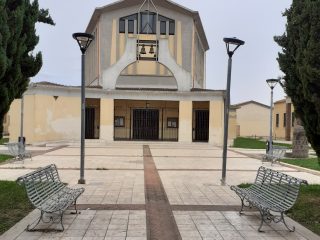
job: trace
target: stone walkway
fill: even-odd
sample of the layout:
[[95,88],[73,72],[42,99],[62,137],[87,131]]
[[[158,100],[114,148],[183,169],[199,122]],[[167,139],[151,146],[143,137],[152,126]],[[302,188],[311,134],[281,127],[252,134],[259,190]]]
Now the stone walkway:
[[[264,226],[265,233],[256,232],[260,222],[258,212],[250,211],[241,216],[237,213],[240,203],[239,198],[230,190],[229,186],[220,186],[221,170],[221,161],[222,150],[207,144],[153,143],[138,143],[121,142],[104,145],[86,147],[85,174],[86,183],[84,193],[78,201],[81,214],[77,215],[65,214],[64,219],[65,231],[61,233],[53,232],[24,232],[25,227],[37,219],[39,212],[35,210],[11,229],[0,237],[0,239],[101,239],[112,240],[161,240],[234,239],[320,239],[320,238],[303,227],[289,219],[290,224],[296,226],[297,230],[290,234],[282,224],[273,224]],[[76,188],[79,175],[79,146],[70,146],[59,149],[45,149],[42,155],[35,156],[32,161],[27,159],[23,163],[13,163],[0,165],[0,180],[14,180],[18,177],[39,167],[54,163],[58,166],[61,180]],[[262,161],[248,157],[240,152],[228,151],[227,180],[228,185],[252,182]],[[310,183],[320,183],[319,176],[275,164],[272,168],[306,180]],[[56,224],[50,225],[43,224],[39,227],[55,229]],[[264,165],[271,168],[270,163]]]

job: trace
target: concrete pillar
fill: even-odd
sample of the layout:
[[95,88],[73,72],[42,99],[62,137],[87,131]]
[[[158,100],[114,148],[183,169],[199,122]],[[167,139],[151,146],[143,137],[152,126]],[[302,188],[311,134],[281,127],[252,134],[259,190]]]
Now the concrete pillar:
[[180,101],[179,104],[179,142],[190,143],[192,142],[192,110],[193,106],[192,101]]
[[113,141],[114,139],[114,99],[101,99],[100,108],[100,139],[102,139],[108,141]]
[[217,146],[221,146],[223,145],[223,141],[224,115],[224,104],[223,99],[219,100],[210,101],[209,112],[209,143]]

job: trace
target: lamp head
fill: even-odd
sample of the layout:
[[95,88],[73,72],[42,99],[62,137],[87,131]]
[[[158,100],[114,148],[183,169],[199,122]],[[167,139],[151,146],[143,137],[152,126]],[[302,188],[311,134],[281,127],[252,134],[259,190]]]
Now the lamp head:
[[241,40],[234,37],[232,38],[224,38],[223,41],[225,42],[228,55],[230,56],[228,57],[232,57],[234,53],[240,46],[245,44],[245,42]]
[[82,53],[83,54],[85,54],[86,51],[89,46],[94,39],[94,36],[90,34],[86,33],[74,33],[72,36],[77,42],[79,46]]
[[272,91],[274,88],[277,84],[277,82],[278,84],[280,80],[278,79],[270,79],[266,80],[267,83],[271,89]]

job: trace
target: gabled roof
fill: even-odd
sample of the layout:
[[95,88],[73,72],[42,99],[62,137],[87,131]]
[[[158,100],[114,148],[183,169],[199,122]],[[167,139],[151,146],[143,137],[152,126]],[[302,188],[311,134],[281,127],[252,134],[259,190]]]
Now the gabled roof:
[[271,107],[266,105],[253,100],[249,101],[248,101],[233,105],[232,106],[239,108],[242,106],[250,104],[254,104],[270,109],[270,108]]
[[[180,5],[169,0],[154,0],[155,4],[158,6],[162,6],[162,7],[174,10],[183,14],[191,16],[193,18],[198,32],[203,45],[206,51],[209,50],[209,46],[205,33],[199,13],[196,11],[194,11]],[[92,33],[101,15],[104,13],[128,7],[137,5],[142,4],[142,0],[120,0],[105,6],[101,7],[95,9],[90,21],[87,27],[86,32],[88,33]]]
[[286,99],[284,99],[274,102],[274,104],[285,103],[286,101]]

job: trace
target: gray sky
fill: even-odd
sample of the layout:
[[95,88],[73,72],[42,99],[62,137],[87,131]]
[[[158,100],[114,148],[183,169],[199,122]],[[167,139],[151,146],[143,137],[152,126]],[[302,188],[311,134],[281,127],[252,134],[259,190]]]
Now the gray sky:
[[[281,50],[273,40],[273,36],[282,34],[285,30],[286,19],[282,15],[285,9],[290,7],[292,0],[182,0],[173,1],[193,10],[199,11],[209,43],[210,49],[207,53],[207,89],[225,89],[227,74],[227,56],[223,37],[237,37],[247,43],[238,49],[233,58],[232,82],[231,87],[231,102],[235,104],[243,101],[254,100],[269,105],[270,99],[270,90],[265,81],[269,78],[275,78],[282,75],[276,60],[277,53]],[[95,7],[100,7],[115,1],[111,0],[69,0],[65,1],[39,0],[40,8],[49,8],[52,17],[57,25],[53,26],[37,24],[37,32],[40,37],[40,42],[36,50],[42,51],[44,63],[41,70],[32,81],[49,81],[69,85],[80,85],[80,51],[76,43],[72,38],[72,33],[84,31],[90,19]],[[275,100],[281,99],[286,95],[278,85],[275,89]]]

